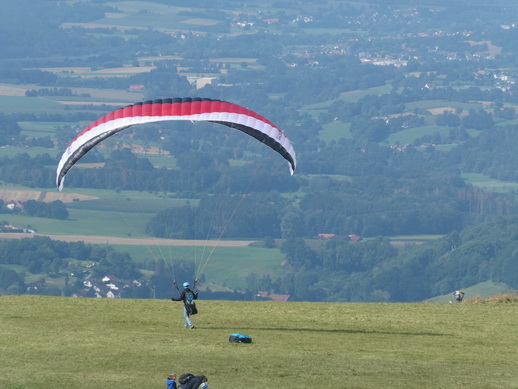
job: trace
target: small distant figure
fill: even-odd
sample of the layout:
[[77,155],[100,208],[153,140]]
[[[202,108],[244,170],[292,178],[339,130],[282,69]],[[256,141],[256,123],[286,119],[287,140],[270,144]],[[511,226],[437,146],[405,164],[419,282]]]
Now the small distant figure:
[[179,297],[180,298],[176,298],[172,297],[171,300],[176,301],[184,301],[184,314],[185,320],[184,329],[195,329],[190,318],[191,315],[197,314],[197,309],[194,300],[198,299],[198,291],[191,291],[189,282],[184,282],[183,286],[184,288]]
[[166,381],[167,387],[167,389],[177,389],[176,381],[176,377],[177,377],[176,373],[171,373],[168,377]]
[[454,300],[458,303],[462,302],[462,301],[464,297],[465,293],[459,290],[455,290],[457,291],[453,292]]
[[177,389],[208,389],[208,378],[203,375],[199,375],[195,376],[189,373],[181,374],[179,381],[180,385]]

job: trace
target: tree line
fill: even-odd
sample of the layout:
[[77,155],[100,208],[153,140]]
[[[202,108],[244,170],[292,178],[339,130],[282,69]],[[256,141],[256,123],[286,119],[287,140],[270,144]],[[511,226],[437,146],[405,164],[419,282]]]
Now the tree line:
[[49,218],[63,220],[68,218],[68,211],[65,205],[62,201],[58,200],[48,203],[35,200],[29,200],[20,204],[16,204],[16,206],[11,209],[7,207],[3,200],[0,200],[0,213],[13,214],[23,214],[28,216]]

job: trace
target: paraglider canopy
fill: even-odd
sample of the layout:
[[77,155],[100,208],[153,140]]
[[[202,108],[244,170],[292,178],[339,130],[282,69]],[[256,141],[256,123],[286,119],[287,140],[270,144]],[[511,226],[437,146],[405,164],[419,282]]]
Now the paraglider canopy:
[[56,176],[56,183],[58,190],[62,190],[65,176],[70,169],[90,150],[104,140],[117,133],[135,125],[170,120],[203,121],[218,123],[243,132],[262,142],[275,151],[288,161],[290,171],[292,175],[296,168],[296,155],[291,143],[284,133],[267,119],[256,113],[246,108],[229,102],[205,98],[170,98],[136,103],[116,110],[102,117],[89,125],[72,141],[63,154],[58,165]]

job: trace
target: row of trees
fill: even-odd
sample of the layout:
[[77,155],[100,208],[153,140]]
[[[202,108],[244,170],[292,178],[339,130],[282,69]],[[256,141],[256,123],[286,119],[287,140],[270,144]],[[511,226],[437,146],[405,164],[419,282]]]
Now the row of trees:
[[289,203],[276,193],[269,196],[259,196],[250,194],[245,196],[232,196],[224,195],[201,198],[198,205],[194,207],[190,205],[167,209],[160,212],[150,220],[146,227],[146,232],[150,235],[163,238],[182,239],[213,238],[211,239],[227,238],[238,239],[270,236],[278,239],[281,235],[281,227],[282,209]]
[[9,145],[14,143],[13,140],[17,138],[21,131],[21,129],[17,122],[15,118],[5,115],[0,112],[0,146]]
[[43,89],[26,90],[25,95],[29,97],[46,96],[65,96],[69,97],[73,96],[78,97],[91,97],[90,93],[78,93],[69,88],[41,88]]
[[29,200],[23,204],[23,213],[29,216],[50,218],[63,220],[68,218],[68,212],[64,203],[60,200],[56,200],[50,203],[41,202],[34,200]]

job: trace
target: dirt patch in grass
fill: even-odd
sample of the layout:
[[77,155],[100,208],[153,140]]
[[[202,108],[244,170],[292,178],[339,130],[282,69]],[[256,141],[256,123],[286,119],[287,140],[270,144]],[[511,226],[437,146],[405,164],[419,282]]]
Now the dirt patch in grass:
[[129,148],[130,148],[133,153],[141,154],[162,155],[170,155],[169,151],[167,151],[155,146],[145,146],[134,144],[130,144],[123,146]]
[[61,27],[66,29],[71,28],[78,27],[88,29],[97,29],[101,28],[108,29],[116,29],[120,31],[137,30],[146,30],[148,27],[134,26],[127,26],[112,24],[89,23],[79,22],[66,22],[61,24]]
[[445,111],[451,113],[455,114],[455,108],[451,107],[441,107],[437,108],[431,108],[427,110],[433,114],[431,115],[439,115],[444,113]]
[[491,41],[468,41],[471,47],[484,44],[487,45],[487,52],[493,55],[501,54],[502,50],[502,47],[494,45]]
[[37,69],[43,71],[54,73],[65,73],[76,74],[87,73],[91,72],[91,67],[46,67],[44,68],[34,68],[32,69]]
[[58,200],[62,201],[64,203],[68,203],[80,200],[91,200],[98,199],[98,197],[73,193],[52,192],[23,190],[16,190],[2,189],[0,192],[0,199],[6,203],[11,201],[24,202],[31,200],[35,200],[43,202],[52,202]]
[[22,86],[0,84],[0,95],[3,96],[25,96],[26,88]]
[[153,61],[172,60],[181,60],[184,58],[180,56],[170,55],[165,55],[163,56],[156,56],[140,57],[136,58],[140,61]]
[[219,20],[202,18],[190,18],[192,19],[187,19],[183,21],[183,23],[188,24],[201,25],[206,26],[210,26],[215,25],[221,23]]
[[243,57],[241,58],[230,57],[226,58],[215,58],[209,59],[209,62],[216,63],[232,63],[236,64],[245,63],[253,64],[257,62],[257,58],[247,58]]
[[128,67],[109,68],[97,70],[91,73],[98,74],[134,74],[147,73],[151,71],[156,68],[153,66],[126,66]]

